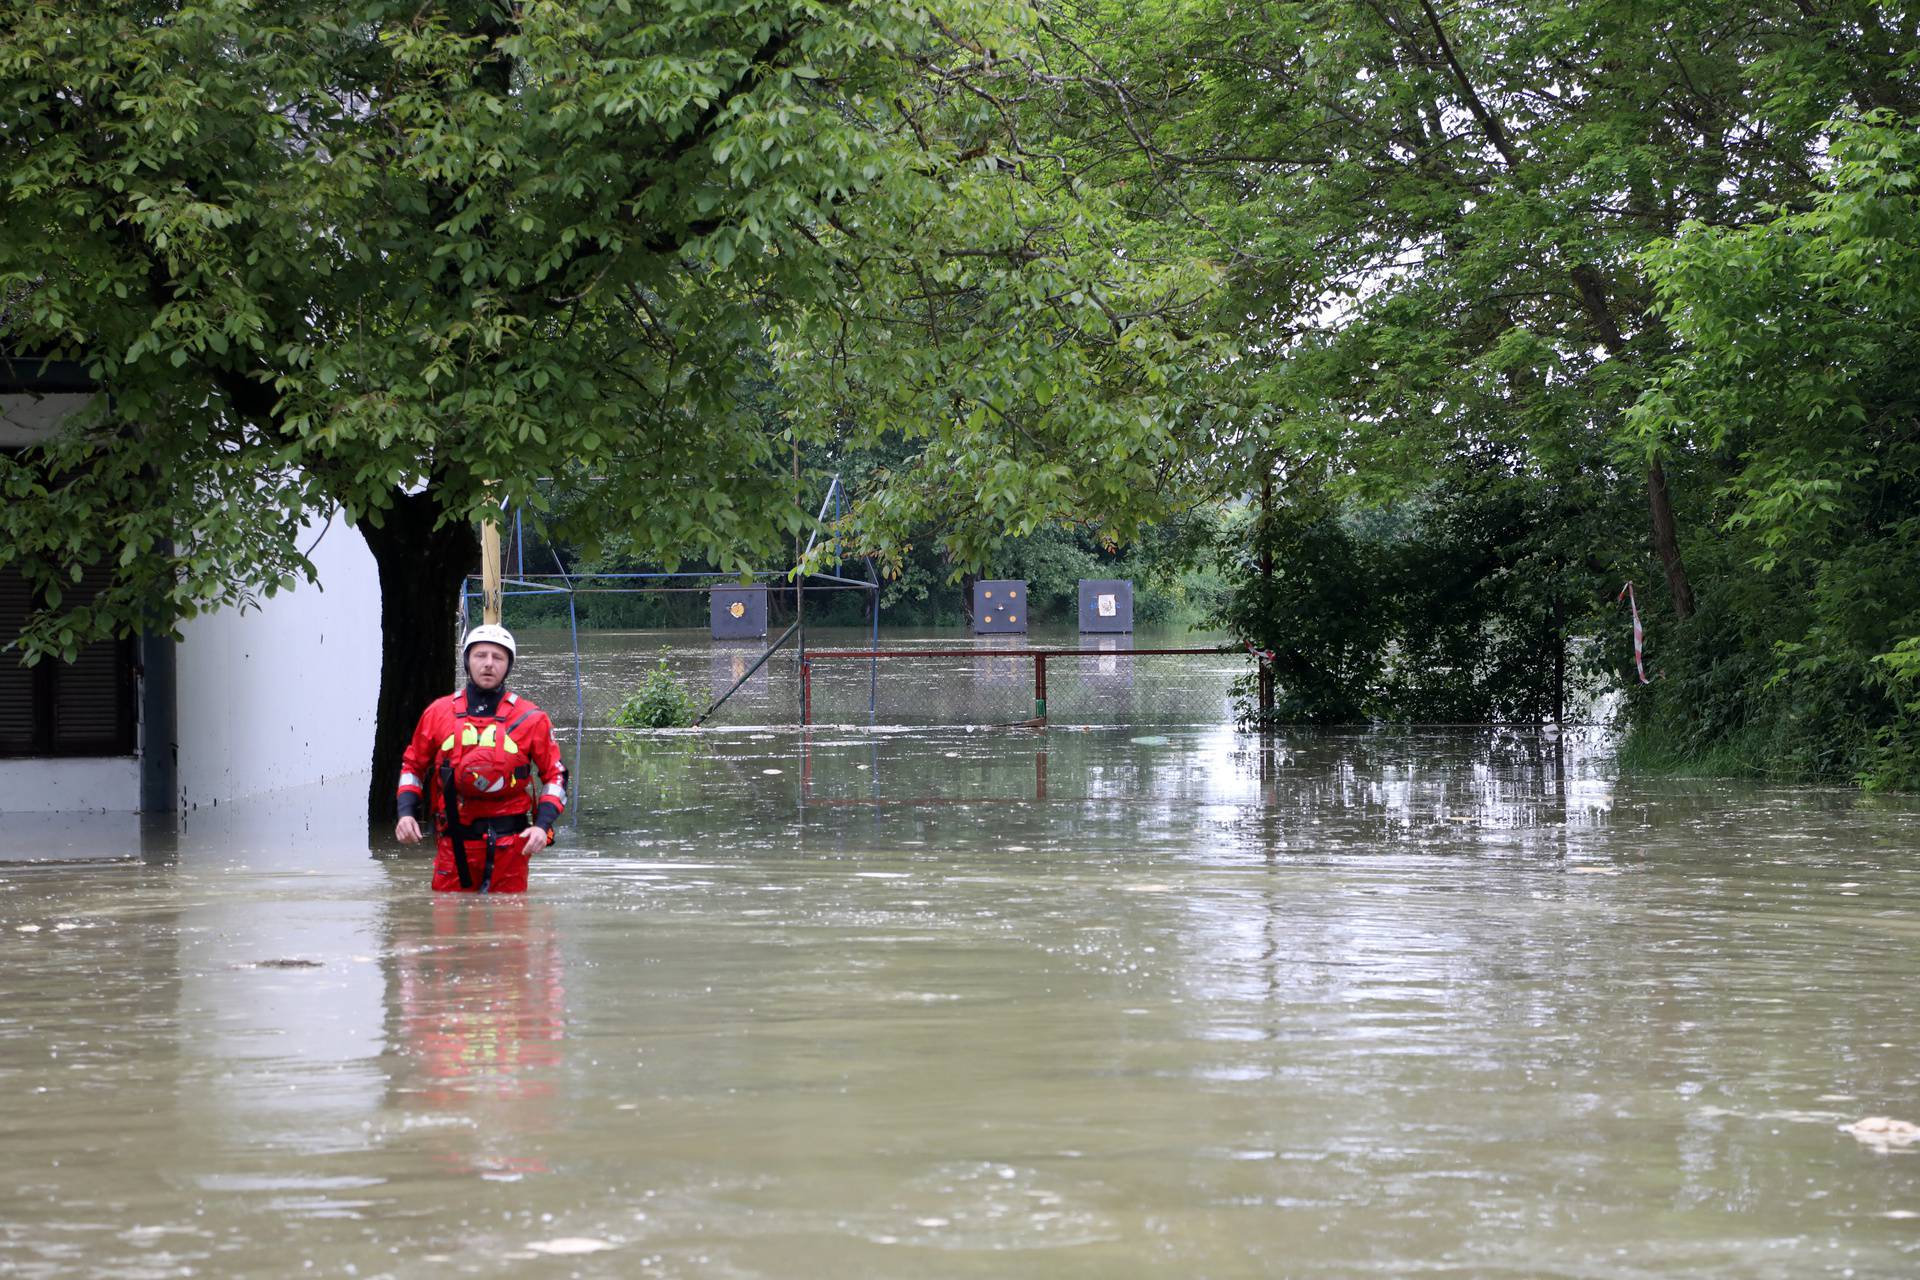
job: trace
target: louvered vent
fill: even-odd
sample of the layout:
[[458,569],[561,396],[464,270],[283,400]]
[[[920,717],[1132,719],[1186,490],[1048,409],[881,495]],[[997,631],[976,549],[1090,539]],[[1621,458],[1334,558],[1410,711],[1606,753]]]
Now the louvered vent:
[[[131,641],[105,640],[86,646],[72,663],[43,663],[31,669],[20,666],[15,655],[0,655],[0,755],[110,755],[131,753],[135,746],[134,690]],[[28,585],[16,572],[0,572],[0,636],[10,643],[23,626],[33,603]],[[65,596],[76,604],[89,601],[111,580],[109,569],[91,569]]]
[[[40,682],[39,673],[20,664],[17,653],[0,651],[0,757],[36,754],[36,688]],[[0,650],[12,643],[24,625],[31,603],[27,584],[18,572],[10,568],[0,571]]]

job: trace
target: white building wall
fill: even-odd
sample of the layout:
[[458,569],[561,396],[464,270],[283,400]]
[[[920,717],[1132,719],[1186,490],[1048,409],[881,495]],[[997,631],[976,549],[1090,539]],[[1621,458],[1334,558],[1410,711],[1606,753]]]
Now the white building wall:
[[[322,535],[317,523],[300,532],[300,545],[310,546],[320,582],[280,593],[249,612],[223,611],[183,623],[177,654],[177,807],[188,811],[261,793],[365,773],[369,769],[380,662],[378,570],[360,533],[337,517]],[[36,836],[95,829],[101,816],[133,813],[141,807],[140,756],[0,760],[0,814],[40,815]],[[24,446],[49,435],[91,398],[78,394],[0,395],[0,447]],[[142,749],[169,749],[142,726]],[[15,843],[0,837],[0,850]]]
[[[138,826],[129,816],[140,807],[140,765],[136,755],[96,758],[0,759],[0,815],[5,815],[5,834],[0,836],[0,858],[45,856],[46,849],[99,838],[108,843],[123,842]],[[90,396],[75,394],[0,396],[0,447],[17,447],[35,443],[56,430],[60,421],[88,404]],[[15,661],[12,654],[0,656],[0,661]]]
[[[178,651],[177,772],[181,811],[280,789],[319,783],[369,770],[380,665],[380,598],[376,564],[359,532],[337,517],[311,553],[320,582],[279,594],[244,614],[229,610],[183,623]],[[320,533],[316,527],[302,533],[303,547]]]
[[20,447],[39,442],[57,430],[60,422],[88,405],[93,397],[84,394],[55,393],[42,395],[0,395],[0,447]]
[[[6,814],[6,835],[0,837],[0,858],[9,852],[32,851],[33,842],[53,826],[37,822],[21,827],[16,820],[21,815],[61,815],[61,829],[101,826],[95,819],[105,814],[128,814],[140,809],[140,770],[137,756],[93,758],[37,758],[0,760],[0,814]],[[104,824],[117,833],[126,829],[123,823]],[[11,662],[11,654],[0,659]]]

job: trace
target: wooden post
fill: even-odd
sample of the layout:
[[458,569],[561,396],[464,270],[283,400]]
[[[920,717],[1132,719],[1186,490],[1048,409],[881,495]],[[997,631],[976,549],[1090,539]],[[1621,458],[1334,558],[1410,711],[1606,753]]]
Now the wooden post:
[[490,520],[482,525],[481,536],[483,623],[499,626],[502,616],[502,566],[500,532],[497,522]]

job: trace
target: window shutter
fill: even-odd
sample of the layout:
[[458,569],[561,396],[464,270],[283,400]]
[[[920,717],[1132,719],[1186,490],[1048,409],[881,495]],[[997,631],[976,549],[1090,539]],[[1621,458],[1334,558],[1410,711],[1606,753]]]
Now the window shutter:
[[[109,638],[84,647],[73,662],[55,667],[53,752],[58,755],[93,754],[123,754],[133,750],[131,711],[130,651],[126,642]],[[72,587],[68,598],[89,603],[112,582],[112,572],[102,565],[87,569],[80,582]]]
[[30,611],[31,600],[28,585],[17,571],[10,568],[0,571],[0,756],[19,756],[33,754],[35,747],[37,670],[21,666],[17,653],[4,651],[17,637]]
[[55,680],[53,753],[58,754],[121,754],[131,750],[131,743],[122,739],[122,698],[123,642],[106,639],[83,648],[74,662],[56,668]]
[[[31,669],[20,666],[16,655],[0,653],[0,756],[130,755],[135,749],[137,735],[131,641],[108,639],[84,647],[72,663],[43,662]],[[31,588],[16,571],[0,572],[0,646],[11,642],[18,635],[33,607]],[[90,602],[111,580],[111,571],[101,567],[89,571],[66,591],[66,599],[76,604]]]

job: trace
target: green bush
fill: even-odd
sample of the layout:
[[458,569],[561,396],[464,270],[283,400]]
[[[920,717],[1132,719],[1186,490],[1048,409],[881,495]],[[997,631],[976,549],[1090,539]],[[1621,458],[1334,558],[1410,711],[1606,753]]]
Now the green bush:
[[661,660],[643,679],[636,691],[627,697],[613,713],[614,724],[628,728],[679,728],[693,726],[699,710],[693,695],[669,670],[665,660]]
[[1680,624],[1660,610],[1649,615],[1649,686],[1627,682],[1627,732],[1621,764],[1643,771],[1753,777],[1782,782],[1856,782],[1875,789],[1910,789],[1915,775],[1913,739],[1902,683],[1888,663],[1877,661],[1920,616],[1920,586],[1899,564],[1888,548],[1861,536],[1854,546],[1823,561],[1808,558],[1765,574],[1744,565],[1752,545],[1734,534],[1698,548],[1689,561],[1702,592],[1696,615]]
[[[1552,486],[1486,469],[1446,480],[1394,502],[1371,506],[1309,490],[1284,494],[1264,518],[1250,507],[1218,527],[1220,586],[1214,588],[1211,622],[1272,655],[1275,723],[1548,723],[1555,719],[1568,688],[1591,678],[1565,640],[1594,602],[1611,598],[1577,553],[1579,531],[1600,526],[1600,517]],[[1242,690],[1241,718],[1249,724],[1258,718],[1253,681]]]

